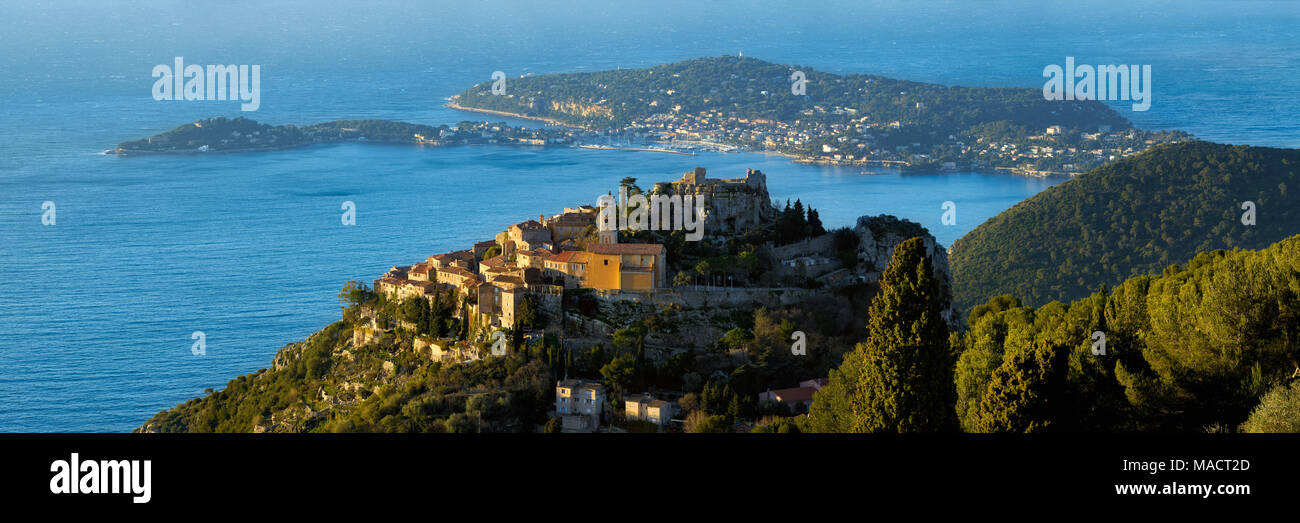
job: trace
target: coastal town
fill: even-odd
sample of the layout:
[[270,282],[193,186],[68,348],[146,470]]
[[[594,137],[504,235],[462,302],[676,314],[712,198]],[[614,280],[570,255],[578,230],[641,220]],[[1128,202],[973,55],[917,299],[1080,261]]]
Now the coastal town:
[[598,76],[575,74],[525,75],[511,81],[509,89],[496,90],[484,82],[450,98],[448,108],[541,121],[586,131],[574,139],[579,143],[680,151],[762,151],[782,154],[800,162],[916,172],[1002,172],[1031,176],[1074,175],[1159,145],[1191,139],[1188,132],[1141,130],[1104,104],[1095,101],[1049,102],[1035,89],[942,86],[867,75],[818,73],[746,57],[723,56],[683,61],[644,69],[607,71]]
[[664,113],[635,123],[610,134],[611,140],[648,141],[679,150],[695,148],[722,151],[773,151],[789,156],[799,163],[880,168],[897,168],[907,172],[992,171],[1031,176],[1076,175],[1105,163],[1133,155],[1153,146],[1186,139],[1182,133],[1151,132],[1136,129],[1112,130],[1110,126],[1100,126],[1091,132],[1067,129],[1059,125],[1048,126],[1032,134],[1009,135],[1002,138],[939,136],[934,132],[918,133],[899,120],[882,122],[858,115],[856,109],[841,107],[824,107],[817,105],[806,114],[826,113],[848,117],[846,123],[831,123],[821,120],[783,122],[770,119],[737,117],[734,113],[710,111],[693,114]]

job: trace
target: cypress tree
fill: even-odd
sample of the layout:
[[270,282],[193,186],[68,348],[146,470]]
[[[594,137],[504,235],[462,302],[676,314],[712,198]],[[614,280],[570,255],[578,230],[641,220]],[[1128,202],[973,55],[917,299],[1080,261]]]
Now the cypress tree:
[[820,236],[826,233],[826,232],[819,216],[819,212],[815,209],[809,208],[807,212],[807,219],[808,235],[812,237]]
[[810,419],[814,430],[864,432],[935,432],[957,429],[952,357],[949,350],[947,326],[941,314],[949,302],[936,278],[922,238],[912,238],[898,245],[880,281],[881,289],[873,299],[869,311],[868,338],[846,357],[843,365],[831,374],[831,383],[816,395]]

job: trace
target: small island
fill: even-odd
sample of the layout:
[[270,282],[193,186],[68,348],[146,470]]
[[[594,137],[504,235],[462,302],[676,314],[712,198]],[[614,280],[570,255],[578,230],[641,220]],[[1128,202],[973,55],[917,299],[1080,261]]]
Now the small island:
[[286,125],[272,126],[241,117],[232,119],[216,117],[184,125],[149,138],[124,142],[106,153],[120,155],[167,154],[183,154],[217,152],[247,152],[286,149],[311,145],[348,142],[365,142],[433,146],[497,144],[539,146],[572,145],[579,134],[564,128],[530,129],[489,122],[462,122],[455,126],[433,126],[383,120],[339,120],[304,126]]

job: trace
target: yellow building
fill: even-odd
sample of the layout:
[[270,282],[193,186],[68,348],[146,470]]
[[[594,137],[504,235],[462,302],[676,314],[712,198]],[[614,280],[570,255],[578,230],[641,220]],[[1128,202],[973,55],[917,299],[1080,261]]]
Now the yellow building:
[[666,267],[665,250],[662,244],[637,244],[597,243],[589,246],[589,262],[586,269],[586,276],[583,286],[602,290],[639,291],[649,291],[665,285]]

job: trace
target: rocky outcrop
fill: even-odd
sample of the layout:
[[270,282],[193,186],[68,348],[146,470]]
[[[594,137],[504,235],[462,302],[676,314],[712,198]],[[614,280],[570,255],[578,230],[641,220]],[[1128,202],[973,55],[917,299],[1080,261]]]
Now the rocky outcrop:
[[[951,273],[946,251],[926,229],[918,224],[887,215],[860,217],[851,231],[856,242],[856,263],[849,265],[837,249],[835,235],[828,234],[787,245],[767,249],[764,254],[774,261],[774,269],[779,277],[794,276],[818,280],[830,287],[863,283],[875,284],[892,259],[895,248],[905,240],[915,237],[922,238],[936,278],[940,281],[942,291],[951,296]],[[945,319],[951,324],[957,316],[955,307],[950,307],[945,313]]]
[[754,229],[762,228],[774,222],[778,211],[772,204],[766,184],[766,176],[759,170],[747,168],[745,177],[737,179],[708,179],[705,168],[698,167],[686,173],[679,181],[655,183],[653,194],[679,195],[693,195],[697,198],[703,198],[705,205],[704,233],[711,237],[723,239]]
[[[894,250],[902,242],[914,237],[922,238],[927,254],[931,261],[933,274],[940,283],[941,291],[951,299],[952,293],[952,278],[946,251],[926,229],[918,224],[887,215],[872,217],[860,216],[853,230],[858,239],[858,255],[859,269],[872,281],[878,281],[880,275],[892,259]],[[948,308],[944,313],[944,318],[952,327],[958,317],[956,307],[950,303]]]

